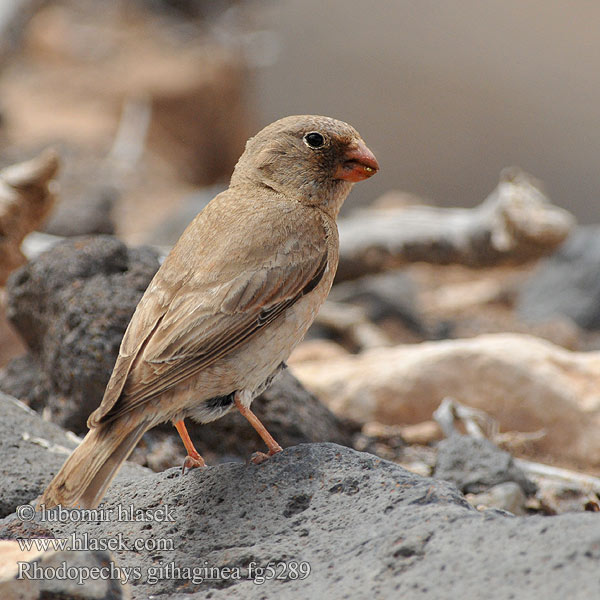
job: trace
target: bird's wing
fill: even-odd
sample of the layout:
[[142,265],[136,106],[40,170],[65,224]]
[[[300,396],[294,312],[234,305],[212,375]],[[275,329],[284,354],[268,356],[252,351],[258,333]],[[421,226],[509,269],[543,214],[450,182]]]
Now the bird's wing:
[[[235,248],[234,257],[222,251],[216,259],[211,259],[210,272],[196,271],[180,274],[179,287],[173,294],[174,281],[163,282],[159,272],[140,303],[124,337],[120,353],[101,405],[90,417],[89,426],[113,419],[140,406],[232,352],[279,316],[299,299],[317,286],[327,268],[327,248],[325,235],[316,236],[303,239],[302,231],[295,231],[286,241],[274,231],[255,232],[249,240],[235,234],[230,241]],[[258,257],[256,234],[260,239]]]

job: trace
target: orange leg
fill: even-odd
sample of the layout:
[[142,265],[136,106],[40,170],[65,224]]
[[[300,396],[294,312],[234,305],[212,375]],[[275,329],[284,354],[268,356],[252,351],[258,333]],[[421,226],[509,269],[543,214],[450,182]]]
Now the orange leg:
[[242,405],[236,393],[236,396],[234,402],[239,411],[250,423],[260,436],[267,446],[269,450],[268,454],[257,452],[252,455],[251,462],[259,464],[271,456],[282,451],[281,447],[270,434],[261,422],[251,410]]
[[195,448],[191,439],[188,433],[183,419],[173,423],[177,430],[183,442],[188,454],[182,467],[182,475],[187,467],[189,469],[193,468],[206,466],[205,461]]

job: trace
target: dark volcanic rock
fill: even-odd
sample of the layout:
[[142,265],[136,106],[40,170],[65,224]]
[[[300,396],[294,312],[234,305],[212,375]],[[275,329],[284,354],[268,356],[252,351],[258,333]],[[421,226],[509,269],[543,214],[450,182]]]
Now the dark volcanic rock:
[[[58,537],[66,537],[73,531],[100,539],[123,535],[128,539],[166,540],[165,547],[148,553],[116,552],[116,558],[123,568],[141,568],[141,577],[136,581],[135,598],[145,598],[153,594],[195,593],[191,598],[205,598],[210,591],[218,598],[299,597],[321,597],[322,590],[336,588],[335,597],[365,597],[367,590],[390,592],[400,581],[400,572],[421,559],[436,525],[426,523],[439,509],[455,516],[474,513],[453,486],[414,476],[392,463],[333,444],[320,444],[291,447],[260,466],[232,463],[191,471],[182,479],[177,468],[152,477],[136,479],[125,485],[115,485],[109,493],[103,508],[118,510],[116,506],[161,509],[173,520],[138,523],[126,522],[44,523]],[[219,578],[194,583],[182,569],[221,567],[240,570],[241,577],[247,577],[250,563],[262,567],[282,561],[292,565],[293,561],[310,565],[310,575],[303,580],[269,581],[260,586],[250,580],[230,580]],[[154,583],[146,582],[148,575],[158,578]],[[414,521],[407,529],[410,515]]]
[[[60,520],[39,512],[34,522],[20,520],[15,513],[0,520],[0,538],[31,537],[67,538],[87,547],[118,540],[113,566],[127,571],[135,600],[158,596],[167,600],[234,599],[375,598],[461,598],[465,600],[531,598],[585,600],[596,597],[600,584],[600,519],[593,513],[568,514],[556,517],[510,517],[496,511],[479,512],[470,507],[452,483],[417,476],[390,462],[334,444],[305,444],[289,448],[260,465],[231,463],[189,471],[183,478],[178,468],[156,474],[127,463],[109,489],[99,515],[67,512]],[[12,498],[4,507],[6,512],[38,495],[64,457],[55,450],[58,445],[72,443],[60,429],[11,399],[0,397],[0,458],[2,462],[3,499]]]
[[40,368],[35,358],[30,354],[25,354],[10,361],[4,368],[0,370],[0,389],[11,396],[26,401],[28,406],[33,409],[41,411],[46,404],[51,386],[49,379],[46,375]]
[[558,316],[566,316],[576,322],[580,327],[591,330],[600,330],[600,226],[586,226],[578,228],[555,254],[541,262],[535,272],[523,285],[517,303],[517,310],[520,317],[531,322],[540,322],[550,320]]
[[[8,281],[8,305],[7,314],[27,344],[33,356],[49,382],[48,406],[53,420],[78,433],[86,431],[85,422],[89,414],[99,403],[114,364],[123,334],[139,300],[159,265],[156,253],[148,248],[129,249],[117,239],[109,236],[95,236],[71,239],[60,243],[14,273]],[[0,388],[9,393],[21,393],[13,369],[11,380],[0,379]],[[33,377],[37,381],[44,378],[23,373],[23,377]]]
[[509,481],[517,483],[526,495],[535,493],[536,485],[528,479],[522,470],[515,465],[512,456],[507,452],[502,450],[486,439],[476,439],[469,436],[456,434],[440,442],[438,446],[438,452],[434,475],[438,479],[447,480],[457,485],[459,489],[465,493],[479,493],[495,485]]
[[[129,547],[138,540],[149,549],[116,551],[117,564],[132,575],[134,599],[158,595],[168,600],[294,598],[420,598],[435,600],[442,598],[482,599],[539,598],[553,600],[594,598],[600,584],[597,562],[600,556],[600,522],[596,514],[571,514],[558,517],[509,517],[494,511],[481,513],[469,507],[454,486],[445,482],[417,476],[392,463],[333,444],[310,444],[289,448],[260,465],[227,464],[190,471],[183,479],[176,468],[160,474],[134,476],[114,482],[102,507],[112,519],[56,522],[47,520],[42,524],[57,537],[66,537],[75,531],[78,538],[114,539],[120,536]],[[151,521],[117,521],[119,507],[126,510],[155,511]],[[0,523],[1,530],[17,519],[12,515]]]
[[[0,480],[1,484],[0,503],[0,515],[4,516],[13,512],[18,505],[29,503],[39,495],[62,465],[68,455],[78,445],[78,439],[73,435],[68,433],[55,424],[42,420],[40,416],[16,399],[0,392]],[[148,471],[137,465],[127,464],[118,476],[126,479],[133,473],[142,473]],[[0,538],[13,537],[5,531],[0,531]],[[19,528],[18,533],[24,533]]]
[[66,432],[56,425],[42,420],[39,415],[17,400],[0,392],[0,468],[2,487],[0,498],[0,515],[4,516],[13,512],[18,505],[25,504],[36,498],[62,464],[68,454],[77,444],[76,438],[67,436]]

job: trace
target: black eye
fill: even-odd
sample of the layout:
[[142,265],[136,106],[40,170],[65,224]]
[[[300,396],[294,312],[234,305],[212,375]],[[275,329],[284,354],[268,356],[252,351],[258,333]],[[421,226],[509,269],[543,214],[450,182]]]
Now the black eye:
[[307,145],[312,148],[319,148],[323,146],[325,142],[323,135],[317,132],[311,132],[304,135],[304,140]]

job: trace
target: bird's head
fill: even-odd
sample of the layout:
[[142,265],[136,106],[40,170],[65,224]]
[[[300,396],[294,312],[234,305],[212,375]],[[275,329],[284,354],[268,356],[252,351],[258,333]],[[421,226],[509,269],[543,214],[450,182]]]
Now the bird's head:
[[327,117],[306,115],[286,117],[267,126],[247,142],[245,151],[239,160],[232,176],[231,186],[249,184],[260,185],[307,205],[321,206],[335,216],[354,183],[369,178],[378,171],[379,166],[375,157],[355,129],[346,123]]

